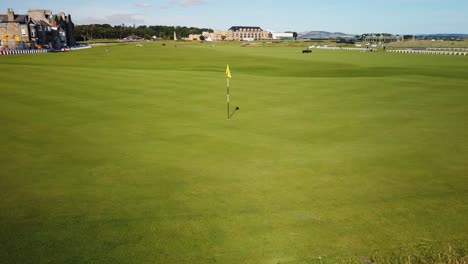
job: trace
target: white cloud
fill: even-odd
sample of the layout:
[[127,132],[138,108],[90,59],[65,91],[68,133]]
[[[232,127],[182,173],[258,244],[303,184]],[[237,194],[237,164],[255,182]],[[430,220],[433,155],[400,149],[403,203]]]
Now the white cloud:
[[126,24],[145,24],[145,16],[141,14],[131,13],[123,13],[121,14],[114,14],[106,16],[100,17],[89,17],[82,19],[77,20],[78,24],[109,24],[113,25]]
[[206,1],[200,0],[184,0],[182,1],[178,1],[180,6],[187,7],[193,6],[206,5],[207,3]]
[[143,2],[139,2],[141,3],[135,3],[135,6],[142,8],[147,8],[152,7],[152,4]]
[[162,9],[166,9],[176,7],[186,7],[199,6],[208,4],[208,2],[203,0],[172,0],[165,4],[166,5],[161,6]]

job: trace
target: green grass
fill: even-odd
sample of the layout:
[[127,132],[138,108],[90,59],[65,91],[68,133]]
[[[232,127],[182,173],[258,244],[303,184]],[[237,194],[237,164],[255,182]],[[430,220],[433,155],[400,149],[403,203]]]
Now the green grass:
[[[462,258],[466,256],[468,233],[468,57],[334,51],[316,51],[303,55],[299,47],[241,47],[239,43],[216,44],[177,44],[146,43],[140,49],[133,44],[115,45],[65,53],[6,56],[0,57],[0,257],[2,263],[313,263],[360,262],[361,257],[369,256],[384,263],[406,261],[407,254],[436,260],[437,255]],[[231,104],[241,108],[230,121],[226,120],[225,63],[231,65]],[[456,253],[447,252],[448,244],[456,249]]]

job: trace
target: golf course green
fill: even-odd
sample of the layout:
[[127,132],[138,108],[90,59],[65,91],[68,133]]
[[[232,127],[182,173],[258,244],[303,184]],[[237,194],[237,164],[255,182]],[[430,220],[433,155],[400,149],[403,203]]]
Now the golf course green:
[[[406,263],[408,257],[449,262],[450,258],[467,259],[468,243],[468,56],[456,56],[315,50],[309,54],[302,54],[303,47],[260,44],[242,47],[241,43],[173,43],[149,42],[140,47],[135,44],[119,44],[61,53],[0,56],[0,263],[269,263]],[[227,121],[225,68],[228,63],[231,71],[230,87],[231,109],[241,108]]]

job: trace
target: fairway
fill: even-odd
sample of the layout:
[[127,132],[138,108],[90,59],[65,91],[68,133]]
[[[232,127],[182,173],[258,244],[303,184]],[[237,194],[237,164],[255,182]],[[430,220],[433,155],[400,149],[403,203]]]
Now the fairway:
[[[315,50],[310,54],[302,54],[301,47],[274,46],[242,47],[240,43],[177,43],[144,42],[142,48],[131,44],[99,46],[77,52],[0,56],[0,263],[13,263],[335,263],[351,259],[360,264],[360,257],[423,246],[444,248],[460,244],[467,251],[468,229],[468,57]],[[230,66],[232,77],[230,84],[231,107],[241,107],[229,121],[226,117],[226,63]]]

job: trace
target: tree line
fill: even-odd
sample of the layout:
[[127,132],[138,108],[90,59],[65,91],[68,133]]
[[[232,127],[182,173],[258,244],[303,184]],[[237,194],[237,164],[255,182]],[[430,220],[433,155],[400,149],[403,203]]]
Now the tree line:
[[138,26],[119,25],[113,26],[109,24],[92,24],[90,25],[79,25],[75,26],[75,32],[77,41],[81,41],[97,39],[122,39],[129,36],[134,35],[148,39],[155,37],[167,40],[173,38],[174,30],[176,33],[178,38],[185,38],[192,34],[200,34],[203,32],[213,32],[213,30],[208,28],[202,28],[179,26],[164,26],[160,25],[152,26],[148,26],[144,25]]

